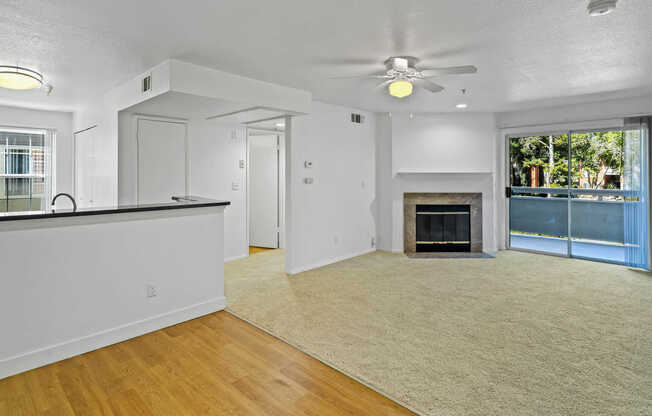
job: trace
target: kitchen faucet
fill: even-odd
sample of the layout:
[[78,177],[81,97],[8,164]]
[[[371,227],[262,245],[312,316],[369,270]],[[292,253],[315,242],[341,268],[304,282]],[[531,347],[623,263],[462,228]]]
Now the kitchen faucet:
[[74,213],[77,209],[77,206],[75,200],[70,194],[64,193],[59,193],[53,198],[51,204],[51,208],[54,213],[55,209],[55,203],[58,197],[63,196],[68,197],[71,201],[73,205],[73,211]]

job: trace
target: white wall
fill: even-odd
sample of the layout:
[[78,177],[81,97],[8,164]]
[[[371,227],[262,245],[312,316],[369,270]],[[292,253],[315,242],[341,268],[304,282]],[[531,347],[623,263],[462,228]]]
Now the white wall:
[[[309,92],[260,81],[212,69],[175,60],[167,60],[145,72],[123,83],[96,100],[88,103],[75,113],[74,122],[74,130],[80,130],[97,124],[97,133],[104,141],[107,158],[103,175],[106,181],[111,180],[103,199],[117,205],[120,198],[119,193],[124,197],[124,193],[119,191],[118,162],[120,126],[118,113],[137,104],[170,91],[175,91],[205,97],[237,101],[248,106],[262,105],[287,110],[296,114],[310,111],[311,94]],[[144,94],[141,90],[141,81],[145,75],[152,75],[152,89]]]
[[[506,160],[505,135],[525,133],[533,134],[551,132],[562,132],[574,129],[584,129],[610,127],[617,127],[621,125],[624,117],[640,115],[652,115],[652,96],[644,96],[636,98],[613,100],[591,103],[500,113],[496,114],[497,123],[495,161],[499,174],[496,179],[496,190],[502,190],[506,185]],[[503,192],[497,192],[496,224],[499,249],[504,249],[506,245],[507,223],[507,201]]]
[[[364,253],[372,250],[371,239],[375,236],[374,201],[375,197],[374,156],[375,114],[313,101],[311,114],[294,118],[288,146],[289,151],[290,193],[289,221],[288,240],[293,251],[286,268],[291,274]],[[350,121],[351,112],[363,114],[367,120],[362,124],[355,124]],[[302,181],[306,176],[314,179],[313,184],[306,184]],[[309,169],[304,167],[304,161],[311,161],[314,166]]]
[[[246,143],[246,129],[241,126],[221,124],[213,120],[192,120],[189,124],[191,184],[191,194],[219,200],[227,200],[232,203],[225,211],[225,226],[224,230],[225,246],[225,261],[248,256],[248,247],[246,193],[246,169],[239,166],[239,160],[247,160]],[[239,184],[237,191],[232,188],[233,183]]]
[[[407,114],[378,114],[376,121],[376,164],[378,207],[378,247],[383,250],[403,252],[403,193],[408,192],[481,192],[483,196],[483,248],[486,253],[496,251],[494,183],[495,161],[495,123],[493,115],[484,113],[459,114],[414,114],[413,119]],[[395,169],[423,173],[395,174]]]
[[312,94],[306,91],[248,78],[237,75],[176,60],[170,60],[165,62],[169,66],[170,90],[199,96],[215,98],[228,101],[244,103],[254,106],[265,106],[297,113],[308,113],[310,109]]
[[495,134],[495,120],[493,115],[488,113],[433,114],[421,113],[410,115],[398,112],[391,117],[392,143],[392,174],[400,171],[423,172],[492,172],[492,164],[493,138]]
[[73,193],[73,158],[72,135],[73,118],[72,113],[51,111],[35,110],[16,107],[0,106],[0,126],[7,127],[37,128],[42,129],[51,129],[56,131],[56,178],[55,191],[60,192]]

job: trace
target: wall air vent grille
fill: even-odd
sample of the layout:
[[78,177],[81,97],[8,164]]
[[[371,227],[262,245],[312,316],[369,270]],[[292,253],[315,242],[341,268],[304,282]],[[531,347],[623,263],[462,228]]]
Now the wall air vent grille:
[[142,92],[144,93],[150,91],[152,87],[151,79],[151,75],[148,75],[142,79]]
[[360,115],[362,114],[351,113],[351,121],[352,123],[361,124],[364,122],[364,116]]

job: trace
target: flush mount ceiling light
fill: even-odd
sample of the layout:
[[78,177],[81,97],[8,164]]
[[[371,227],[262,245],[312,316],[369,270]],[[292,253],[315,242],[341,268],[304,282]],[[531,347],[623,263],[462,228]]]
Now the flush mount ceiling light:
[[276,123],[275,126],[278,128],[284,128],[285,126],[286,125],[282,122],[278,122],[280,123]]
[[461,109],[465,109],[469,106],[468,105],[464,103],[461,103],[456,105],[456,108]]
[[3,88],[17,90],[27,90],[39,88],[43,85],[43,76],[37,72],[29,69],[16,66],[12,66],[0,65],[0,87]]
[[403,79],[399,79],[394,81],[389,84],[388,88],[390,95],[399,98],[403,98],[408,96],[412,94],[413,90],[413,86],[411,82],[407,80]]
[[600,16],[608,14],[614,11],[617,5],[617,0],[590,0],[587,8],[588,12],[591,16]]

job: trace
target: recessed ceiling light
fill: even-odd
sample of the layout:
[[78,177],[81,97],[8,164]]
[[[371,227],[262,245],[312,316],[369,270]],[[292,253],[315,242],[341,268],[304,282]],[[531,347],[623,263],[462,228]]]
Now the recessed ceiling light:
[[284,128],[285,126],[285,124],[281,122],[280,123],[276,123],[275,126],[278,128]]
[[403,98],[408,96],[412,94],[413,90],[413,86],[411,82],[407,80],[403,79],[399,79],[390,83],[388,87],[390,95],[399,98]]
[[38,88],[43,84],[43,76],[37,72],[29,69],[16,66],[8,66],[0,65],[0,87],[15,90],[26,90]]
[[617,0],[590,0],[587,9],[588,13],[592,16],[599,16],[606,15],[614,11],[617,5]]
[[468,105],[464,103],[461,103],[456,105],[456,108],[460,109],[464,109],[468,107]]

